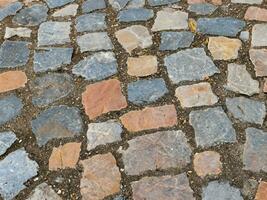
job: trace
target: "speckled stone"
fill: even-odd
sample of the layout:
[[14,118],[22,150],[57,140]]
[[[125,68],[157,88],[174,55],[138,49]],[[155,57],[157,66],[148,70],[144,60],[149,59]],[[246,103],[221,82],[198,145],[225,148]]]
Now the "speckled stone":
[[75,27],[76,27],[77,32],[94,31],[98,31],[105,30],[107,27],[105,20],[106,16],[106,14],[102,13],[91,13],[89,14],[85,14],[78,17],[77,18],[75,23],[76,23]]
[[158,6],[171,4],[179,2],[181,0],[148,0],[148,4],[151,6]]
[[76,1],[74,0],[46,0],[44,1],[48,4],[49,8],[54,8],[63,6],[67,4]]
[[0,132],[0,156],[4,154],[7,150],[7,149],[11,147],[11,145],[15,142],[17,138],[14,132],[10,131],[6,131],[4,132]]
[[253,26],[252,31],[252,36],[251,45],[254,47],[258,47],[267,46],[267,23],[263,23],[265,24],[257,24]]
[[131,8],[133,9],[128,9],[120,11],[117,18],[121,22],[126,22],[143,21],[147,21],[152,18],[153,18],[154,14],[153,10],[149,9],[141,8]]
[[43,183],[39,185],[31,192],[33,193],[31,193],[29,198],[26,199],[28,200],[62,200],[62,198],[58,195],[57,194],[50,186],[45,183]]
[[185,48],[190,46],[194,39],[194,34],[190,32],[186,31],[181,31],[183,32],[162,32],[161,35],[161,41],[160,45],[159,50],[163,51],[166,50],[175,50],[179,48]]
[[87,13],[97,10],[106,8],[106,5],[105,0],[87,0],[83,2],[82,7],[82,11],[83,13]]
[[195,13],[199,15],[209,15],[213,13],[217,8],[218,7],[214,5],[209,3],[197,3],[199,4],[195,4],[189,5],[188,10]]
[[3,7],[0,7],[0,22],[4,19],[9,16],[14,15],[23,7],[23,4],[20,2],[14,2],[12,3],[11,3]]

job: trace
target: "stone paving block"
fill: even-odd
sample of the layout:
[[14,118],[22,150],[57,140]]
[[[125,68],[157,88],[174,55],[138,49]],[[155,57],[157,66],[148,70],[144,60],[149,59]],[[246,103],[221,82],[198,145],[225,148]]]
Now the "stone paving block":
[[267,46],[267,23],[263,24],[257,24],[253,26],[252,31],[252,37],[251,44],[254,48],[255,47]]
[[195,4],[189,5],[188,10],[195,13],[199,15],[209,15],[213,13],[217,8],[218,7],[214,5],[209,3],[197,3],[199,4]]
[[55,17],[63,17],[72,16],[76,16],[77,12],[77,10],[79,6],[78,4],[70,4],[63,8],[58,10],[55,12],[54,13],[52,16]]
[[235,130],[232,125],[232,123],[228,117],[221,107],[215,107],[197,111],[192,111],[189,116],[189,123],[193,126],[195,134],[195,139],[198,147],[211,147],[219,144],[230,143],[234,143],[238,140],[236,140],[236,135]]
[[91,12],[97,10],[106,8],[106,5],[105,0],[87,0],[83,2],[82,7],[82,12],[85,13]]
[[260,4],[264,1],[262,0],[231,0],[232,3],[247,4]]
[[0,93],[1,93],[25,87],[26,84],[28,80],[27,81],[27,77],[25,73],[26,72],[20,71],[6,71],[8,72],[1,73],[0,76]]
[[128,149],[119,151],[122,155],[122,159],[125,167],[125,171],[127,175],[138,175],[149,170],[159,170],[171,168],[182,168],[189,164],[191,160],[190,158],[192,151],[190,146],[187,142],[185,135],[182,131],[178,130],[179,131],[166,131],[158,132],[151,134],[140,136],[128,141],[129,146]]
[[117,11],[121,10],[121,9],[125,8],[130,1],[131,0],[108,0],[111,5],[113,8],[114,9]]
[[175,3],[177,3],[181,0],[148,0],[148,4],[151,6],[156,6],[167,5],[170,4],[168,5]]
[[81,118],[79,109],[62,105],[58,106],[54,106],[47,109],[40,113],[36,118],[32,120],[31,124],[32,130],[36,138],[37,143],[40,147],[45,145],[48,142],[53,139],[70,138],[74,137],[80,134],[82,130],[83,123]]
[[32,192],[27,200],[47,200],[45,199],[54,200],[61,200],[63,199],[59,196],[57,194],[48,184],[44,183],[43,183],[39,185],[32,191]]
[[245,130],[246,134],[246,142],[244,146],[243,159],[244,168],[245,170],[249,170],[253,172],[261,172],[259,171],[267,172],[267,133],[259,129],[253,128],[248,128]]
[[1,5],[0,8],[0,22],[4,19],[9,16],[15,15],[23,6],[24,5],[20,2],[12,2],[12,3],[5,5],[4,3],[3,8]]
[[215,74],[216,73],[220,73],[219,69],[216,67],[211,58],[207,56],[205,50],[202,48],[195,48],[191,49],[183,50],[165,57],[164,62],[165,66],[167,67],[168,75],[171,80],[174,84],[177,84],[183,81],[192,81],[203,80],[209,76],[211,76]]
[[239,36],[242,41],[247,42],[248,41],[250,36],[250,32],[248,31],[243,31],[239,34],[241,35]]
[[17,139],[17,138],[14,132],[10,131],[6,131],[4,132],[0,132],[0,156],[4,154],[11,146]]
[[147,21],[152,18],[153,18],[154,14],[153,10],[149,9],[141,8],[131,8],[133,9],[128,9],[120,11],[117,18],[120,22],[126,22],[143,21]]
[[75,25],[77,32],[94,31],[98,31],[105,30],[107,27],[105,20],[106,16],[106,14],[102,13],[91,13],[89,14],[85,14],[78,17],[77,18],[75,22],[76,25]]
[[116,161],[114,157],[111,153],[106,153],[108,154],[96,155],[86,160],[80,161],[80,164],[83,166],[84,170],[82,174],[82,177],[80,185],[82,198],[90,200],[97,200],[102,199],[107,196],[120,192],[120,187],[121,175],[117,166]]
[[267,76],[267,58],[266,60],[267,54],[267,49],[250,49],[249,51],[250,59],[252,62],[253,63],[255,72],[257,77]]
[[134,104],[141,105],[142,105],[154,102],[161,98],[166,94],[169,92],[166,86],[164,79],[160,78],[155,78],[157,79],[141,80],[137,80],[139,81],[129,83],[127,87],[128,96],[128,100]]
[[63,6],[69,3],[71,3],[75,1],[76,0],[45,0],[45,1],[49,7],[50,8],[55,8]]
[[131,185],[133,189],[133,199],[137,200],[142,199],[156,200],[160,199],[177,200],[177,198],[187,200],[192,200],[196,199],[193,196],[193,192],[189,185],[189,181],[185,173],[174,176],[166,175],[167,176],[155,177],[145,177],[138,181],[132,182]]
[[256,195],[255,200],[265,200],[267,195],[267,182],[261,181],[258,187]]
[[37,175],[39,166],[36,162],[30,159],[29,160],[28,154],[24,149],[24,147],[13,152],[8,155],[2,160],[0,162],[0,193],[4,200],[11,200],[22,190],[27,187],[23,184],[27,181]]
[[132,0],[127,4],[126,8],[129,8],[127,9],[132,8],[141,8],[145,6],[146,0]]
[[138,111],[131,111],[121,116],[120,119],[122,123],[127,130],[131,132],[143,131],[144,130],[155,129],[163,127],[171,127],[176,125],[177,123],[177,115],[176,110],[174,105],[162,105],[164,106],[154,107],[146,107],[145,109]]
[[6,29],[4,39],[8,39],[14,36],[23,37],[29,37],[27,38],[31,37],[32,30],[27,28],[20,27],[18,28],[14,28],[6,27]]
[[267,9],[257,7],[253,6],[252,6],[248,8],[246,12],[244,17],[246,20],[250,20],[263,21],[267,22]]

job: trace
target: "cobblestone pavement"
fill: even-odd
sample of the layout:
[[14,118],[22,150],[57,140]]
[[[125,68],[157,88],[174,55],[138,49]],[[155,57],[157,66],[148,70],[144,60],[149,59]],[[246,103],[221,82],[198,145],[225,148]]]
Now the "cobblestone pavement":
[[0,0],[0,200],[7,200],[102,200],[253,200],[267,200],[267,123],[266,119],[267,67],[267,0]]

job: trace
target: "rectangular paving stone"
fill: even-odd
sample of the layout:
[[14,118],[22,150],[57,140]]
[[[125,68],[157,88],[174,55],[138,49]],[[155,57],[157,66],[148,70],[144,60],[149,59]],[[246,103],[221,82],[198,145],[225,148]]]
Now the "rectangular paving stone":
[[247,20],[252,20],[263,21],[267,22],[267,9],[262,8],[253,6],[250,6],[247,10],[244,17]]
[[190,46],[194,39],[194,34],[188,31],[183,31],[181,32],[162,32],[161,35],[161,41],[160,45],[159,50],[163,51],[166,50],[175,50],[179,48],[185,48]]
[[267,76],[267,58],[266,60],[267,54],[267,49],[250,49],[249,52],[251,62],[253,63],[255,72],[257,77]]
[[27,37],[27,38],[31,37],[32,30],[28,28],[18,27],[20,28],[14,28],[6,27],[4,39],[8,39],[14,36],[23,37]]
[[199,4],[195,4],[189,5],[188,10],[195,13],[199,15],[209,15],[213,13],[217,8],[218,7],[214,5],[209,3],[197,3]]
[[128,9],[120,11],[117,18],[120,22],[126,22],[143,21],[147,21],[152,18],[153,18],[154,14],[153,10],[149,9],[141,8],[131,8],[133,9]]
[[78,17],[77,18],[75,22],[76,23],[75,27],[76,27],[77,32],[94,31],[98,31],[105,30],[107,27],[105,20],[106,16],[106,14],[102,13],[91,13],[89,14],[85,14]]
[[87,0],[83,2],[82,7],[82,12],[84,13],[91,12],[97,10],[106,8],[106,5],[105,0]]
[[0,73],[0,93],[1,93],[14,90],[25,87],[26,84],[28,80],[27,81],[27,77],[25,73],[26,72],[20,71],[6,71],[8,72]]
[[257,24],[253,26],[252,31],[252,36],[251,45],[254,47],[260,47],[267,46],[267,23],[263,23],[265,24]]
[[52,17],[65,17],[76,16],[78,7],[79,7],[79,5],[74,3],[75,4],[70,4],[58,10],[53,13]]

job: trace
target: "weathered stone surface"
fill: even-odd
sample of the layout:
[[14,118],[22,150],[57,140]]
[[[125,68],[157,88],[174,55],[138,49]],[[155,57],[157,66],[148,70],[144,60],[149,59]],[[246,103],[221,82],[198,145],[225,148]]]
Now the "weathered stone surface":
[[155,6],[166,5],[176,3],[180,1],[181,0],[148,0],[148,4],[151,6]]
[[106,16],[106,14],[102,13],[92,13],[88,14],[85,14],[78,17],[77,18],[75,24],[76,22],[76,28],[77,32],[94,31],[98,31],[105,30],[107,27],[105,20]]
[[6,6],[11,4],[12,3],[17,2],[17,0],[2,0],[0,3],[0,8],[2,8],[6,7]]
[[49,159],[49,170],[54,170],[70,168],[75,168],[77,163],[79,159],[81,148],[81,143],[77,143],[71,142],[73,143],[69,143],[65,144],[53,149],[52,153]]
[[78,109],[74,107],[70,107],[61,105],[62,106],[54,106],[40,113],[31,123],[32,130],[36,137],[37,143],[40,147],[44,145],[49,141],[56,138],[68,138],[73,137],[77,135],[79,135],[82,130],[82,120],[81,118],[79,109]]
[[254,172],[258,172],[262,171],[267,172],[267,133],[259,129],[253,128],[247,128],[246,131],[246,142],[244,146],[243,158],[244,168],[245,170],[249,170]]
[[71,27],[71,22],[61,22],[49,21],[41,24],[38,31],[38,46],[49,45],[64,44],[70,42],[70,36],[69,38]]
[[197,21],[197,31],[201,33],[211,35],[230,36],[235,36],[244,28],[246,24],[244,21],[230,17],[219,17],[215,18],[199,18]]
[[152,18],[153,18],[154,14],[153,10],[149,9],[141,8],[131,8],[133,9],[128,9],[120,11],[117,18],[121,22],[127,22],[142,21],[146,21]]
[[257,24],[253,26],[252,31],[252,36],[251,45],[255,47],[266,46],[267,46],[267,23],[263,24]]
[[193,193],[193,192],[189,185],[189,181],[185,173],[182,174],[174,176],[166,175],[168,176],[154,177],[146,177],[141,179],[141,180],[133,182],[131,184],[133,191],[133,199],[137,200],[138,199],[143,199],[156,200],[160,199],[177,200],[177,198],[187,200],[194,200]]
[[249,51],[250,59],[252,62],[255,68],[254,69],[257,77],[267,76],[267,58],[266,60],[267,54],[267,49],[250,49]]
[[127,6],[127,4],[131,1],[129,0],[108,0],[112,7],[116,10],[117,10],[117,11],[122,9]]
[[4,39],[6,39],[10,38],[14,36],[23,37],[29,37],[31,36],[31,32],[32,32],[30,29],[26,28],[18,27],[20,28],[12,28],[6,27],[6,29]]
[[264,1],[262,0],[231,0],[232,3],[247,4],[260,4]]
[[124,164],[125,168],[125,172],[129,175],[138,175],[148,170],[156,170],[172,168],[182,168],[190,163],[190,157],[192,152],[184,133],[181,131],[165,131],[161,132],[158,132],[151,134],[140,136],[128,141],[129,148],[125,150],[120,150]]
[[126,8],[129,8],[127,9],[132,8],[141,8],[145,6],[146,0],[132,0],[127,4]]
[[11,41],[5,40],[2,44],[0,48],[0,69],[3,68],[12,68],[19,67],[25,65],[28,61],[30,52],[29,49],[29,45],[32,43],[21,41]]
[[209,184],[205,187],[203,189],[202,199],[205,200],[224,200],[228,199],[235,200],[243,200],[243,198],[241,195],[240,190],[230,185],[229,182],[225,182],[211,181],[213,182],[209,182]]
[[77,42],[80,48],[80,51],[83,52],[90,51],[109,50],[113,49],[113,45],[107,33],[108,32],[97,32],[93,33],[90,33],[80,36],[77,37]]
[[44,1],[48,4],[49,8],[54,8],[63,6],[67,4],[76,1],[74,0],[46,0]]
[[86,114],[90,117],[88,118],[93,119],[103,114],[113,111],[117,111],[127,107],[126,97],[122,94],[121,87],[121,82],[116,79],[109,79],[111,80],[102,81],[97,83],[91,84],[86,87],[86,91],[82,94],[82,103],[84,107]]
[[111,143],[116,142],[121,140],[121,135],[123,131],[120,123],[114,120],[109,120],[109,121],[97,123],[92,123],[88,124],[87,137],[87,150],[89,151],[100,145],[105,145]]
[[27,77],[25,73],[26,72],[18,71],[6,71],[8,72],[1,73],[0,76],[0,93],[9,91],[24,87],[27,82]]
[[74,88],[73,81],[72,77],[65,73],[52,73],[50,74],[46,74],[42,76],[38,77],[30,84],[30,88],[32,93],[32,103],[35,105],[42,107],[42,106],[46,106],[63,98],[67,96],[72,92]]
[[129,83],[127,88],[128,94],[128,100],[133,103],[139,105],[151,103],[156,101],[168,93],[168,90],[165,83],[164,79],[160,78],[155,78],[157,79],[141,80],[137,80],[139,81]]
[[267,182],[261,181],[258,187],[258,189],[256,195],[255,200],[262,200],[266,199],[267,193]]
[[71,60],[73,52],[73,48],[40,48],[42,49],[37,49],[34,54],[34,62],[33,60],[34,65],[33,68],[35,72],[45,72],[49,70],[56,70],[62,67],[63,66],[71,63]]
[[100,80],[104,79],[113,75],[117,73],[117,61],[113,52],[99,52],[87,57],[83,60],[81,61],[73,67],[72,72],[76,75],[84,77],[87,80],[94,80],[92,81]]
[[[14,2],[6,4],[6,1],[3,1],[3,5],[0,6],[0,21],[1,21],[7,17],[13,15],[15,15],[23,6],[24,5],[20,2]],[[0,4],[2,2],[1,0]]]
[[173,126],[177,124],[177,115],[176,110],[174,105],[163,105],[165,106],[153,107],[146,107],[145,109],[138,111],[131,111],[121,116],[120,119],[122,123],[127,130],[131,132],[135,132],[145,130],[152,129],[156,129],[162,127],[169,127]]
[[88,1],[84,1],[82,5],[82,12],[84,13],[91,12],[97,10],[106,8],[106,5],[105,0],[86,0]]
[[37,175],[38,169],[39,168],[37,163],[28,157],[28,153],[22,148],[11,153],[2,160],[0,162],[0,193],[2,197],[6,200],[11,200],[22,190],[27,187],[24,184],[27,180]]
[[120,186],[121,176],[118,168],[116,164],[116,160],[111,153],[106,154],[97,155],[90,158],[86,160],[80,162],[84,169],[82,176],[81,182],[80,186],[83,199],[92,200],[97,200],[102,199],[107,196],[114,194],[120,191]]
[[149,32],[147,28],[143,26],[139,25],[134,25],[120,30],[114,33],[118,41],[127,52],[130,53],[135,49],[139,47],[142,48],[146,48],[152,45],[153,44],[152,37]]
[[236,134],[231,122],[221,107],[217,107],[213,108],[209,108],[204,110],[195,111],[192,111],[189,116],[189,123],[193,126],[195,133],[195,139],[198,147],[209,147],[214,146],[218,144],[228,143],[232,143],[236,142]]
[[195,4],[199,4],[204,3],[207,1],[205,0],[187,0],[187,3],[190,5]]
[[72,16],[76,16],[77,12],[77,10],[79,6],[78,4],[72,4],[68,5],[65,7],[61,9],[56,11],[52,16],[55,17],[61,17]]
[[265,103],[263,102],[257,101],[243,97],[237,97],[235,98],[227,98],[226,100],[226,104],[227,108],[229,111],[234,117],[234,118],[238,119],[243,122],[246,122],[259,124],[263,124],[263,123],[266,113]]
[[13,23],[25,26],[34,26],[38,25],[43,22],[46,21],[48,14],[47,15],[48,9],[44,4],[35,4],[33,5],[25,8],[19,11],[14,17],[12,21]]
[[157,72],[158,66],[157,57],[148,55],[148,56],[130,57],[128,58],[127,63],[128,70],[127,73],[132,76],[144,77],[147,76],[151,75]]
[[241,35],[239,36],[242,41],[247,42],[249,39],[250,35],[249,31],[243,31],[239,34]]
[[181,32],[162,32],[161,35],[161,41],[159,49],[163,51],[164,50],[175,50],[179,48],[183,48],[188,47],[190,46],[194,39],[194,34],[188,31],[183,31]]
[[243,187],[241,191],[244,197],[247,197],[249,199],[254,199],[256,191],[257,191],[258,184],[257,180],[253,179],[255,178],[252,178],[244,180],[244,182]]
[[208,83],[204,82],[202,83],[197,84],[182,86],[178,87],[175,92],[175,96],[177,97],[180,102],[182,107],[194,107],[208,105],[212,105],[218,102],[218,97],[212,92],[211,85]]
[[22,101],[17,97],[14,95],[8,95],[10,96],[1,97],[0,100],[0,125],[2,125],[20,115],[21,111],[23,107]]
[[17,139],[15,133],[11,131],[7,131],[3,132],[0,132],[0,156],[4,154],[7,150],[7,149],[11,147],[11,146],[16,140]]
[[228,72],[226,89],[243,94],[249,95],[250,96],[254,94],[259,93],[259,83],[258,81],[253,79],[246,69],[245,65],[240,65],[232,63],[228,65]]
[[49,200],[47,199],[52,200],[62,200],[61,197],[59,197],[55,191],[48,185],[45,183],[41,183],[43,184],[38,185],[30,195],[30,197],[26,199],[29,200]]
[[220,160],[220,154],[214,151],[203,151],[205,152],[197,153],[194,156],[193,164],[194,166],[194,170],[196,171],[197,175],[203,178],[208,175],[218,175],[221,173],[222,169],[222,164]]
[[267,22],[267,9],[266,9],[252,6],[248,8],[246,12],[244,17],[246,20],[250,20],[263,21]]
[[164,60],[165,66],[167,67],[168,75],[172,82],[176,84],[183,81],[190,81],[203,80],[208,77],[220,72],[213,62],[210,57],[207,56],[203,48],[192,48],[194,49],[189,49],[180,51],[176,53],[166,57]]
[[242,43],[239,39],[235,39],[224,37],[220,36],[222,37],[209,37],[209,39],[208,48],[212,55],[215,60],[227,60],[234,59],[238,58],[238,53],[242,45]]
[[195,4],[189,5],[188,10],[197,14],[202,15],[209,15],[213,13],[217,8],[218,7],[214,5],[209,3],[197,3],[199,4]]
[[267,93],[267,79],[265,77],[264,81],[263,92],[266,93]]
[[172,30],[187,29],[188,27],[188,13],[180,11],[175,10],[170,8],[166,8],[162,10],[157,12],[157,16],[155,20],[154,24],[151,30],[153,31]]

